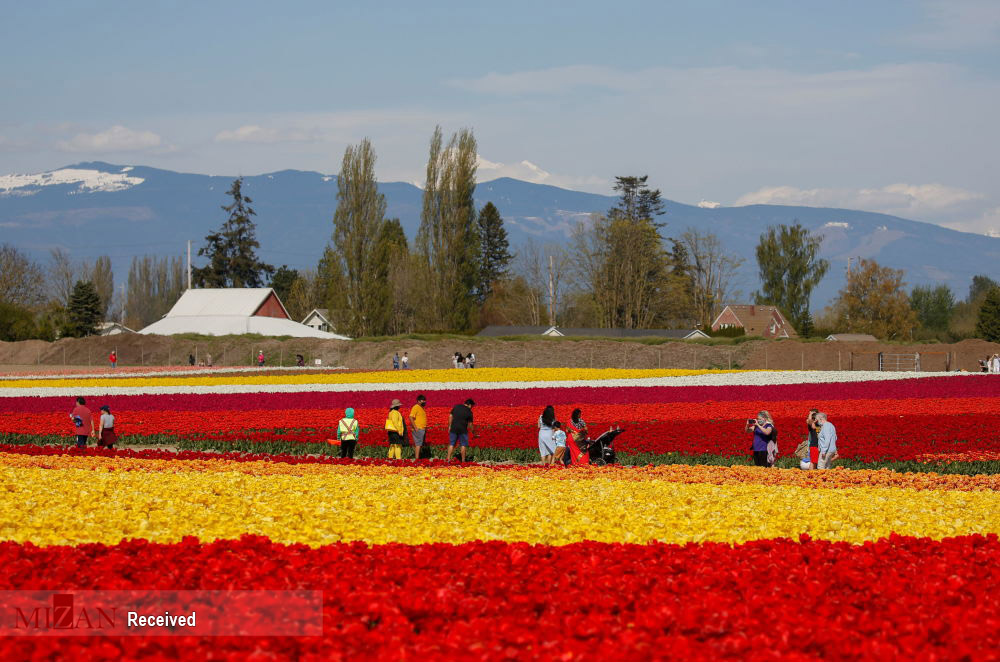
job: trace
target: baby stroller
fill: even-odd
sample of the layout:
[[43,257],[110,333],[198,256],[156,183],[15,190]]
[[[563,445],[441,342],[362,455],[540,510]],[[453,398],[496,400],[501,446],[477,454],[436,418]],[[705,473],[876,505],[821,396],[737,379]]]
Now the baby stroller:
[[[614,441],[618,435],[626,430],[621,429],[612,429],[602,434],[596,439],[588,439],[584,440],[578,444],[579,450],[588,454],[590,465],[603,466],[609,464],[613,464],[617,462],[616,454],[613,447]],[[572,453],[567,453],[566,460],[566,464],[569,464]]]

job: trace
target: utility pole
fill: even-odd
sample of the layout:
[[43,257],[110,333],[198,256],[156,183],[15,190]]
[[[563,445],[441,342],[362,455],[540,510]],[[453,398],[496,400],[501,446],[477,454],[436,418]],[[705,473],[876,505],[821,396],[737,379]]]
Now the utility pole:
[[121,313],[121,318],[120,322],[123,327],[125,326],[126,307],[127,301],[125,292],[126,288],[125,283],[121,283],[121,300],[122,304]]
[[187,288],[189,291],[192,287],[192,278],[191,255],[191,240],[187,240]]
[[549,271],[548,275],[549,295],[549,327],[555,326],[555,298],[554,275],[554,257],[549,254]]

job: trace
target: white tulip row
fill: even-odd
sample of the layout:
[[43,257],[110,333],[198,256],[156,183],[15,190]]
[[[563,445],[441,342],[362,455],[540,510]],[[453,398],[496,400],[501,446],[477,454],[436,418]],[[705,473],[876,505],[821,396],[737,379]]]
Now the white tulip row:
[[169,386],[119,387],[110,384],[75,388],[71,386],[0,388],[0,397],[31,397],[166,394],[229,394],[252,393],[405,391],[428,391],[449,390],[472,391],[480,390],[589,387],[612,388],[635,387],[756,386],[902,380],[925,377],[942,377],[973,373],[841,371],[745,371],[685,376],[624,379],[539,381],[455,381],[331,384],[327,383],[283,384],[173,385]]
[[113,370],[109,369],[99,373],[90,372],[38,374],[21,375],[17,374],[0,374],[0,384],[4,381],[67,379],[113,379],[147,377],[187,377],[196,376],[200,377],[231,373],[258,373],[264,370],[271,372],[276,371],[299,372],[314,371],[318,372],[338,370],[345,370],[346,366],[323,366],[319,367],[307,366],[302,367],[290,366],[277,366],[251,367],[181,367],[173,369],[141,371]]

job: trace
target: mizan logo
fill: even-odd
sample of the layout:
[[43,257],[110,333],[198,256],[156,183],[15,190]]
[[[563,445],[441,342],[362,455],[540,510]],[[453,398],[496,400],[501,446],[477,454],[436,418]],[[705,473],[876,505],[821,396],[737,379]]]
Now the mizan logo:
[[14,629],[33,629],[37,630],[50,629],[103,629],[115,627],[116,608],[86,607],[74,607],[74,594],[52,594],[52,606],[26,608],[14,607]]

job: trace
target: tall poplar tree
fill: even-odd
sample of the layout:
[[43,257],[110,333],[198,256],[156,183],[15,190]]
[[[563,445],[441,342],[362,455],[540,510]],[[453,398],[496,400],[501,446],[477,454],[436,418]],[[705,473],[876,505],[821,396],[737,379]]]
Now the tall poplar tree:
[[774,304],[785,313],[795,328],[800,330],[808,311],[811,292],[827,272],[830,264],[817,256],[821,243],[821,238],[812,234],[797,221],[791,226],[781,225],[769,228],[760,238],[756,251],[759,273],[762,284],[761,290],[755,296],[756,304]]
[[91,280],[101,300],[101,309],[102,319],[106,319],[107,317],[114,293],[114,281],[111,261],[108,256],[101,256],[97,258],[91,273]]
[[380,273],[375,255],[377,237],[385,221],[386,200],[378,190],[375,174],[376,157],[369,139],[364,139],[356,146],[349,146],[345,151],[338,180],[337,206],[333,221],[334,225],[333,239],[336,257],[342,263],[346,284],[346,308],[343,329],[351,335],[373,335],[381,332],[379,320],[387,302],[379,298],[385,295],[379,281],[385,282]]
[[198,255],[209,258],[209,262],[206,266],[192,270],[193,281],[197,287],[220,288],[253,288],[262,287],[275,270],[273,266],[259,260],[255,251],[261,247],[256,238],[256,225],[252,218],[256,213],[251,206],[252,200],[242,193],[243,181],[241,177],[234,180],[227,194],[232,197],[232,203],[220,207],[230,215],[219,230],[206,236],[206,245],[198,250]]
[[480,211],[477,220],[478,232],[480,239],[480,268],[479,283],[477,287],[477,293],[480,304],[492,293],[494,283],[506,276],[512,257],[509,251],[509,243],[500,212],[492,202],[488,202]]
[[426,173],[421,220],[417,243],[429,280],[428,303],[424,312],[424,327],[440,330],[466,330],[471,326],[475,310],[475,292],[479,277],[479,241],[474,200],[477,153],[477,145],[471,130],[464,129],[454,134],[445,148],[440,127],[436,127],[432,137]]

